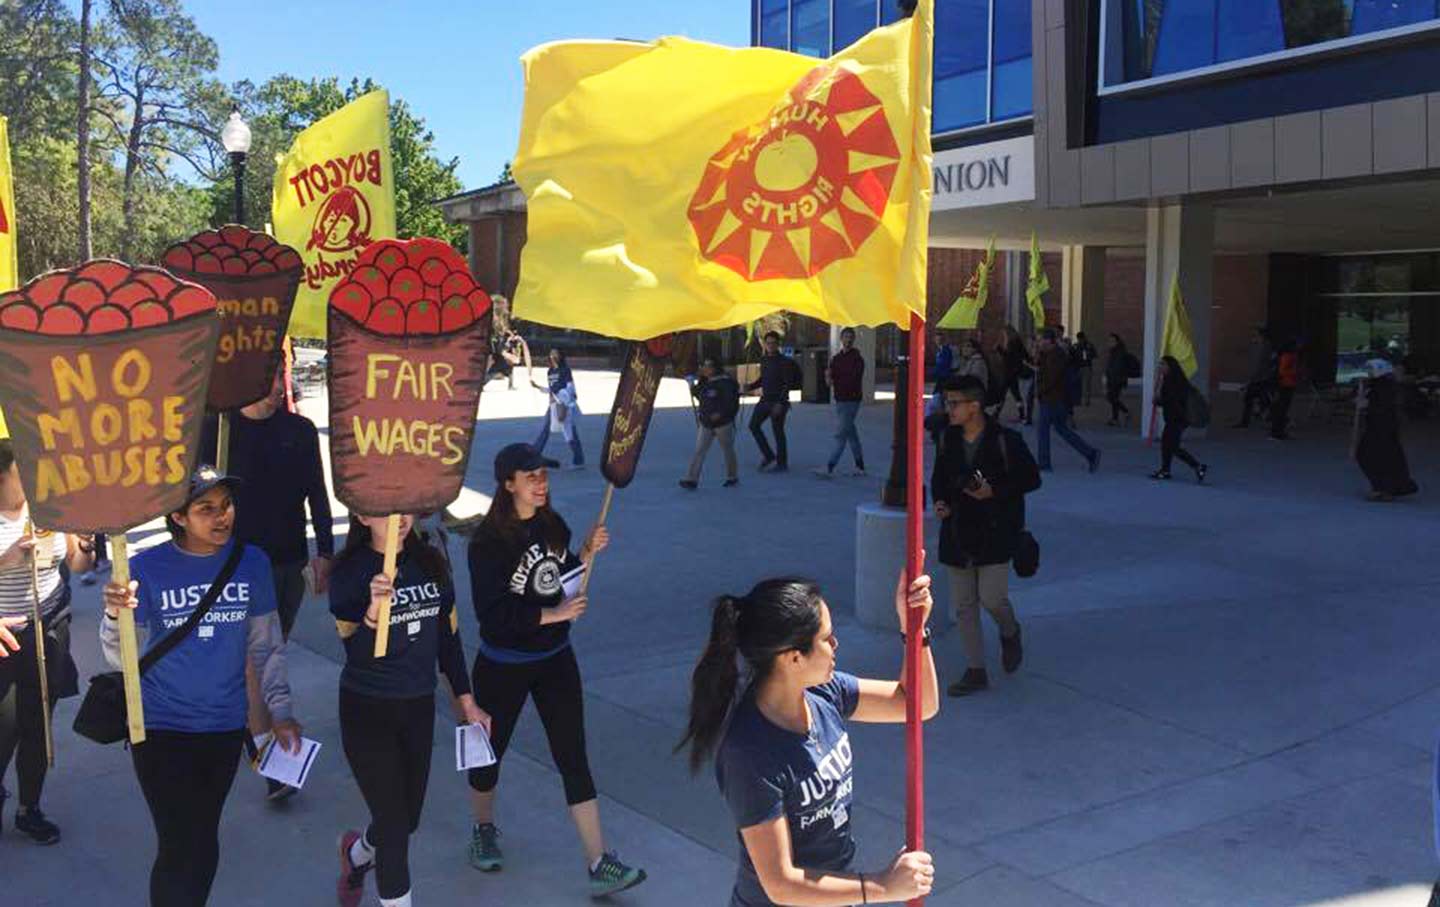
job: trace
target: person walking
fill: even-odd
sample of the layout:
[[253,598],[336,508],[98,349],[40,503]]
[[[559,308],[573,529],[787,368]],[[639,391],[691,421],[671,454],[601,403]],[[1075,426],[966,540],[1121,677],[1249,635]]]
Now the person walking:
[[835,442],[824,470],[816,468],[815,473],[822,477],[832,477],[848,443],[854,463],[854,476],[866,476],[863,450],[856,422],[864,394],[863,383],[866,364],[863,356],[855,347],[856,331],[848,326],[840,332],[841,350],[829,362],[828,378],[834,396],[837,427]]
[[1088,407],[1091,403],[1093,395],[1093,382],[1094,364],[1098,357],[1098,351],[1094,344],[1089,340],[1084,331],[1078,331],[1072,349],[1072,354],[1078,367],[1081,391],[1081,405]]
[[1067,389],[1066,378],[1070,358],[1066,352],[1058,347],[1054,330],[1046,329],[1041,336],[1038,371],[1036,381],[1039,400],[1037,434],[1039,468],[1044,471],[1052,470],[1050,451],[1050,433],[1052,429],[1086,460],[1090,473],[1098,470],[1102,452],[1086,442],[1068,423]]
[[1022,632],[1007,592],[1010,569],[1025,523],[1025,496],[1041,487],[1041,475],[1022,436],[986,416],[984,409],[985,387],[972,377],[956,377],[945,387],[945,400],[949,423],[933,466],[930,483],[936,514],[941,520],[939,558],[949,571],[952,613],[960,635],[966,665],[963,676],[948,687],[949,696],[964,696],[989,688],[979,608],[983,607],[999,627],[1004,672],[1016,672],[1023,661]]
[[[788,470],[788,456],[785,423],[790,407],[789,396],[791,391],[800,387],[799,369],[795,362],[780,351],[780,334],[772,330],[763,337],[764,351],[760,364],[760,377],[745,387],[747,393],[760,389],[761,395],[751,414],[749,427],[762,456],[760,471],[784,472]],[[762,429],[767,420],[772,423],[775,439],[773,450]]]
[[[366,875],[373,869],[381,907],[412,907],[408,840],[418,829],[426,793],[433,745],[437,670],[446,677],[457,711],[467,723],[489,729],[489,717],[475,704],[458,629],[453,580],[445,556],[417,531],[413,515],[401,515],[399,530],[400,547],[393,581],[383,571],[386,518],[352,515],[346,546],[337,560],[329,602],[346,655],[339,686],[339,720],[344,753],[372,817],[367,829],[344,831],[339,844],[340,874],[336,889],[340,907],[360,907]],[[391,600],[389,645],[383,658],[374,657],[378,615],[384,601]]]
[[[40,804],[48,769],[46,695],[50,714],[59,699],[78,694],[78,675],[70,654],[70,593],[62,565],[73,575],[93,568],[93,538],[35,529],[30,523],[29,507],[15,461],[12,441],[0,438],[0,616],[15,632],[5,631],[5,642],[17,655],[0,662],[0,824],[8,792],[2,783],[13,759],[19,803],[13,819],[14,829],[39,845],[51,845],[61,841],[61,829],[45,815]],[[30,624],[38,593],[47,667],[43,687],[37,655],[37,628]]]
[[1110,417],[1106,425],[1113,427],[1120,425],[1122,417],[1125,425],[1129,425],[1131,412],[1121,399],[1130,378],[1135,373],[1138,362],[1117,333],[1111,333],[1105,368],[1106,399],[1110,407]]
[[1161,359],[1160,370],[1159,406],[1164,420],[1164,427],[1161,438],[1161,464],[1159,469],[1150,475],[1152,479],[1168,480],[1172,477],[1171,466],[1173,459],[1177,458],[1191,467],[1195,471],[1197,482],[1204,483],[1209,467],[1200,462],[1181,446],[1184,432],[1189,426],[1189,408],[1191,395],[1198,392],[1193,387],[1179,363],[1174,357],[1166,356]]
[[1239,428],[1248,428],[1251,420],[1252,414],[1268,396],[1271,387],[1275,384],[1277,376],[1276,353],[1267,327],[1261,326],[1256,328],[1252,341],[1252,357],[1249,377],[1244,389],[1241,417],[1232,427]]
[[[1028,382],[1033,376],[1032,362],[1025,345],[1017,331],[1012,327],[1007,326],[996,346],[996,350],[1004,364],[1007,391],[1015,400],[1018,410],[1018,421],[1028,424],[1033,414],[1026,411],[1025,398],[1021,390],[1022,381]],[[1003,414],[1003,401],[997,415]]]
[[[542,456],[552,431],[558,431],[562,433],[572,452],[572,469],[581,469],[585,463],[582,445],[578,433],[578,419],[581,414],[573,375],[564,352],[555,347],[549,351],[549,367],[547,371],[547,388],[536,388],[548,391],[549,397],[548,411],[539,434],[533,446]],[[558,466],[555,461],[546,461],[551,465]]]
[[1366,362],[1367,376],[1357,389],[1357,414],[1359,430],[1355,446],[1355,460],[1372,487],[1367,497],[1370,501],[1385,502],[1416,493],[1419,489],[1411,474],[1400,436],[1400,390],[1392,363],[1381,357]]
[[203,604],[208,610],[200,626],[192,627],[141,678],[147,740],[131,749],[137,779],[154,822],[158,845],[149,885],[151,907],[199,907],[207,903],[220,856],[218,833],[222,810],[235,777],[246,732],[245,662],[252,665],[274,724],[275,744],[290,752],[299,752],[302,730],[292,714],[282,632],[269,562],[263,551],[236,539],[232,491],[239,481],[204,464],[192,474],[185,506],[165,517],[171,540],[132,557],[129,586],[110,581],[105,587],[100,636],[105,660],[118,671],[120,663],[118,615],[121,608],[134,609],[137,625],[147,629],[146,652],[180,629]]
[[680,486],[688,490],[696,490],[705,458],[712,443],[718,440],[724,457],[726,472],[723,487],[733,487],[738,484],[734,422],[739,410],[739,387],[737,381],[714,359],[706,359],[701,367],[699,379],[690,385],[690,391],[697,401],[697,437],[695,451],[685,478],[680,481]]
[[[227,474],[239,480],[233,491],[235,511],[234,532],[239,542],[259,548],[269,558],[282,635],[288,639],[303,604],[309,582],[316,594],[326,593],[334,550],[332,514],[322,461],[317,427],[311,420],[286,408],[283,370],[277,368],[269,395],[231,414]],[[266,744],[273,722],[264,705],[255,676],[246,673],[250,706],[248,726],[252,736],[245,746],[252,760]],[[297,789],[266,778],[267,799],[275,804],[294,795]],[[216,421],[208,420],[201,448],[204,458],[217,451]],[[315,543],[312,555],[306,529],[313,529]]]
[[[837,670],[838,641],[829,608],[817,584],[796,577],[761,580],[745,596],[722,596],[714,602],[710,638],[693,674],[687,731],[675,749],[686,750],[692,774],[713,758],[717,783],[728,805],[740,843],[739,869],[729,902],[732,907],[773,907],[780,904],[849,905],[904,902],[930,893],[934,878],[933,858],[926,852],[903,852],[878,871],[858,871],[851,815],[854,796],[854,757],[847,722],[903,724],[909,697],[918,696],[925,721],[938,713],[938,692],[928,624],[925,628],[919,690],[907,690],[903,681],[864,679]],[[929,576],[919,577],[906,589],[903,573],[894,594],[899,627],[908,626],[908,613],[918,609],[924,626],[932,608]],[[741,687],[740,661],[746,668],[746,685]]]
[[1271,424],[1270,439],[1280,441],[1292,440],[1289,430],[1289,413],[1300,379],[1300,360],[1297,343],[1293,339],[1280,343],[1276,361],[1276,397],[1271,406]]
[[491,716],[491,738],[497,762],[469,772],[474,818],[469,851],[470,864],[481,871],[499,871],[504,861],[495,820],[495,793],[505,752],[525,702],[532,698],[543,726],[586,857],[591,897],[602,897],[635,887],[647,879],[644,870],[626,865],[604,845],[596,790],[586,752],[582,680],[570,639],[571,624],[587,612],[588,599],[579,589],[585,567],[609,542],[604,525],[593,527],[577,555],[570,550],[571,531],[550,503],[547,471],[538,452],[525,444],[512,444],[499,451],[493,464],[497,485],[490,508],[468,548],[472,596],[480,631],[471,684],[479,706]]

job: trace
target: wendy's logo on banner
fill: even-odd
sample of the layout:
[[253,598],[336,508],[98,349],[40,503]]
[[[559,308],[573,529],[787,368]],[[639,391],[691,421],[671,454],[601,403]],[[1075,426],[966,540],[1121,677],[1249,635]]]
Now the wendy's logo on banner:
[[179,278],[201,285],[215,295],[222,326],[207,401],[208,407],[219,412],[237,409],[261,399],[269,393],[283,354],[282,342],[303,273],[303,263],[298,252],[267,235],[238,225],[228,225],[217,231],[204,231],[165,250],[161,263]]
[[62,531],[118,533],[183,505],[196,456],[204,404],[220,326],[214,296],[205,288],[178,280],[163,270],[98,259],[79,268],[43,274],[16,291],[0,295],[0,375],[0,406],[6,412],[22,480],[37,525]]
[[334,253],[346,253],[362,248],[370,243],[371,215],[369,205],[362,194],[352,186],[344,186],[328,198],[317,212],[315,220],[307,246],[307,250],[317,249]]
[[458,496],[467,467],[479,399],[488,360],[490,298],[473,280],[463,259],[451,246],[432,238],[381,240],[364,249],[349,276],[334,287],[328,308],[330,440],[336,496],[353,511],[374,516],[435,511]]
[[703,255],[751,281],[810,277],[836,261],[851,257],[881,223],[902,157],[880,99],[844,64],[826,63],[807,74],[765,120],[737,134],[711,158],[688,210]]

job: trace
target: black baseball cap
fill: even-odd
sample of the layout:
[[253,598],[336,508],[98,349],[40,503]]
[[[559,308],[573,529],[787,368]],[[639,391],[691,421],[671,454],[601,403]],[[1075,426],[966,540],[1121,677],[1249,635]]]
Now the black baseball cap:
[[233,492],[244,482],[240,477],[226,475],[222,473],[212,465],[202,463],[191,475],[186,501],[187,506],[210,490],[218,486],[225,486]]
[[524,443],[513,443],[500,450],[494,459],[494,474],[497,482],[503,482],[513,477],[516,472],[537,470],[546,466],[547,461],[534,446]]

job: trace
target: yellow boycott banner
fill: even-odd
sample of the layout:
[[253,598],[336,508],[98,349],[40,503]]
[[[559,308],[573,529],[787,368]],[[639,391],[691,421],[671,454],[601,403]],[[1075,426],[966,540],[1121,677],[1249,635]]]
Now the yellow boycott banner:
[[[7,119],[0,115],[0,293],[18,287],[18,259],[16,234],[13,178],[10,161],[7,125]],[[0,439],[9,436],[3,413],[0,411]]]
[[288,153],[279,157],[273,186],[272,216],[275,238],[299,251],[305,265],[288,330],[292,336],[313,339],[326,338],[326,310],[332,289],[353,270],[362,250],[374,240],[396,237],[394,174],[391,155],[388,93],[382,90],[368,93],[299,133]]

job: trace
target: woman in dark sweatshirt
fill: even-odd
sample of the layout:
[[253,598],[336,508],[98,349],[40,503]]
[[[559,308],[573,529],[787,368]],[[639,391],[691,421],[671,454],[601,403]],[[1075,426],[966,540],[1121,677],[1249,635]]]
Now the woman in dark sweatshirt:
[[1161,440],[1161,468],[1150,475],[1153,479],[1170,480],[1172,460],[1177,457],[1195,471],[1197,481],[1203,483],[1208,472],[1208,466],[1200,462],[1181,446],[1183,435],[1189,424],[1188,418],[1189,402],[1192,386],[1179,362],[1171,356],[1166,356],[1161,359],[1160,374],[1159,404],[1164,418],[1164,427]]
[[[437,664],[447,681],[466,722],[489,727],[489,716],[475,704],[457,626],[453,583],[445,556],[416,531],[411,515],[400,516],[401,547],[393,580],[382,571],[386,517],[352,516],[347,543],[331,574],[330,605],[347,657],[340,679],[339,712],[344,752],[372,816],[366,832],[347,831],[340,840],[341,874],[336,888],[340,907],[358,907],[363,896],[365,875],[374,868],[380,903],[386,907],[411,907],[408,855],[409,836],[417,830],[428,781],[433,741]],[[374,649],[379,608],[386,598],[392,599],[386,656],[376,659]]]
[[481,631],[472,678],[480,705],[494,718],[491,739],[498,762],[469,772],[475,820],[470,843],[470,863],[485,872],[498,870],[504,865],[493,814],[500,764],[526,699],[533,699],[564,786],[566,799],[586,853],[591,896],[600,897],[631,888],[646,880],[644,871],[626,865],[604,847],[595,788],[586,753],[581,676],[570,642],[570,624],[584,615],[588,601],[578,588],[586,564],[609,543],[604,526],[594,527],[577,555],[570,550],[571,534],[566,522],[549,506],[547,473],[541,452],[526,444],[512,444],[497,453],[494,469],[497,486],[490,509],[471,542],[468,555],[473,600]]

